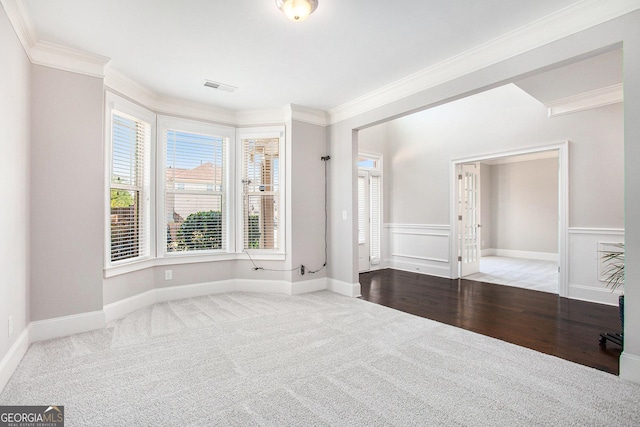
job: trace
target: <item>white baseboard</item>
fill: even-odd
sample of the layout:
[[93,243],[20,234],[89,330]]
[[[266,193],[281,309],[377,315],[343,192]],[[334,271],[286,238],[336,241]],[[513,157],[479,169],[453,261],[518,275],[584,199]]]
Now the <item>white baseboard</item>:
[[393,259],[384,260],[384,265],[388,268],[405,271],[445,278],[450,278],[450,267],[449,263],[440,263],[443,265],[436,265],[424,263],[412,262],[397,260]]
[[618,305],[618,300],[619,292],[613,292],[609,289],[575,284],[569,284],[568,294],[567,297],[573,299],[609,305],[616,306]]
[[481,256],[495,256],[517,258],[529,259],[558,262],[558,253],[535,252],[529,251],[510,250],[502,249],[488,248],[486,249],[482,249]]
[[357,297],[361,296],[361,287],[360,283],[350,283],[337,280],[333,279],[328,279],[327,289],[333,292],[350,297]]
[[327,288],[327,278],[319,278],[305,281],[295,282],[291,283],[291,295],[297,295],[305,293],[309,293],[328,289]]
[[29,338],[31,343],[42,341],[105,328],[106,324],[104,311],[96,311],[92,312],[78,314],[32,322],[31,321]]
[[28,349],[30,343],[29,341],[30,329],[28,325],[18,337],[5,355],[0,361],[0,393],[3,390]]
[[250,280],[236,279],[162,288],[157,288],[107,305],[103,307],[106,323],[121,318],[134,311],[151,305],[155,303],[197,297],[206,295],[233,292],[279,293],[289,295],[294,295],[327,289],[327,278],[321,278],[301,282]]
[[154,303],[163,302],[196,297],[207,295],[238,291],[239,290],[235,280],[225,280],[223,281],[209,282],[187,285],[157,288],[151,291],[155,293],[155,300],[150,305]]
[[630,381],[636,383],[640,383],[640,356],[634,355],[627,352],[623,351],[621,355],[619,360],[620,368],[620,377],[624,380]]
[[123,317],[130,313],[156,303],[156,290],[154,289],[140,294],[136,295],[105,305],[103,308],[106,324],[112,321]]

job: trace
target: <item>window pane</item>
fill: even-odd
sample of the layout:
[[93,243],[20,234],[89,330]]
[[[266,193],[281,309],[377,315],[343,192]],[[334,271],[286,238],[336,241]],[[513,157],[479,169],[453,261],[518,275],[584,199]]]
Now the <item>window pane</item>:
[[166,252],[186,251],[225,250],[224,187],[224,177],[226,138],[172,130],[166,130],[165,135],[166,149],[165,186]]
[[111,127],[112,131],[111,150],[111,177],[110,198],[111,218],[110,225],[111,247],[110,260],[115,261],[145,256],[149,255],[149,233],[150,211],[148,192],[149,192],[149,153],[151,130],[151,124],[115,110],[111,114]]
[[125,190],[111,189],[111,260],[115,261],[139,256],[140,231],[138,219],[139,217],[139,202],[138,191],[129,191]]
[[263,138],[261,139],[242,139],[243,155],[243,213],[244,223],[243,230],[244,240],[243,245],[244,249],[280,249],[278,229],[279,219],[279,138]]

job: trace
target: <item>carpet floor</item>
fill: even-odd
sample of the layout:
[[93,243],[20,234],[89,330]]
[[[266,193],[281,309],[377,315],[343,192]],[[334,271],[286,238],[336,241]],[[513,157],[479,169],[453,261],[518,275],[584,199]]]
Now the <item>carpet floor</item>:
[[480,258],[480,272],[465,277],[466,279],[516,287],[558,294],[558,263],[554,261],[548,261],[516,258],[492,256],[488,256]]
[[106,329],[33,344],[0,396],[0,405],[65,405],[66,426],[111,426],[154,425],[158,426],[239,425],[283,426],[287,425],[386,426],[396,425],[515,426],[640,426],[640,385],[627,382],[615,376],[491,338],[360,300],[323,291],[299,296],[241,293],[212,295],[153,305],[110,323]]

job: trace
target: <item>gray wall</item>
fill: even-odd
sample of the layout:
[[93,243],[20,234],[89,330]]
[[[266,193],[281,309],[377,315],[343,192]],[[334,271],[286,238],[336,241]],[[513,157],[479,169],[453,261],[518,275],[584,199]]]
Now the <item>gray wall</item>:
[[[0,210],[0,222],[3,226],[0,242],[0,270],[3,274],[0,283],[0,361],[25,328],[29,321],[28,303],[29,299],[29,174],[30,106],[30,81],[31,65],[3,9],[0,8],[0,55],[4,64],[0,67],[0,126],[2,133],[0,140],[0,149],[3,161],[0,170],[0,180],[3,184],[2,195],[3,206]],[[13,316],[14,332],[10,338],[7,333],[8,316]]]
[[[292,121],[291,155],[288,159],[292,178],[286,181],[290,188],[288,196],[290,210],[288,220],[291,225],[290,240],[291,268],[301,264],[314,271],[322,267],[325,257],[325,190],[324,169],[325,165],[321,157],[327,155],[326,144],[326,131],[324,127],[297,121]],[[295,271],[292,275],[292,281],[298,281],[322,278],[326,276],[326,268],[317,273],[301,276]]]
[[[558,158],[536,160],[495,165],[491,166],[490,185],[490,211],[486,212],[485,205],[482,205],[483,225],[483,239],[485,235],[485,219],[489,214],[492,248],[508,250],[550,253],[558,253]],[[619,203],[616,210],[621,213],[623,206]],[[620,178],[618,191],[622,190],[622,182]],[[603,208],[596,204],[593,209]],[[622,151],[622,140],[618,149]]]
[[103,83],[102,79],[35,65],[32,68],[32,100],[31,117],[32,121],[31,180],[31,320],[39,320],[93,311],[102,310],[102,281],[104,218],[103,112]]

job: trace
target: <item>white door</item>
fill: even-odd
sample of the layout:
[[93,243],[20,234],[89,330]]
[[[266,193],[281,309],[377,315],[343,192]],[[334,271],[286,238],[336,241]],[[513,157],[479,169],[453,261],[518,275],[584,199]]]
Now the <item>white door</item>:
[[359,171],[358,178],[358,237],[359,259],[359,271],[369,271],[371,267],[370,252],[370,240],[369,217],[369,193],[368,189],[369,185],[369,174],[365,171]]
[[480,260],[480,245],[481,241],[480,236],[480,177],[479,164],[462,164],[458,175],[459,181],[459,202],[458,206],[459,218],[460,252],[459,256],[460,266],[460,276],[463,277],[479,272]]

